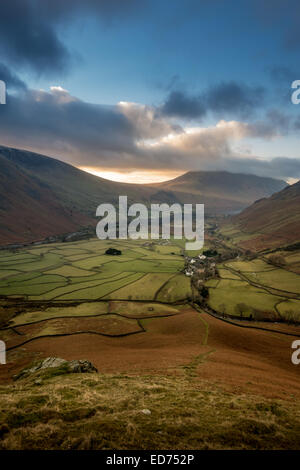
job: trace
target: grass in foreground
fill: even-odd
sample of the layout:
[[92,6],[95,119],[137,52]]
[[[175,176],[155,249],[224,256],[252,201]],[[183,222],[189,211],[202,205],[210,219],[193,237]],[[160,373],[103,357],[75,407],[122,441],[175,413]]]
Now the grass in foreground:
[[[185,375],[164,377],[157,376],[131,377],[123,375],[79,374],[59,375],[59,369],[45,371],[43,376],[23,380],[12,385],[0,387],[0,449],[219,449],[300,449],[300,407],[297,401],[286,402],[277,400],[268,400],[261,397],[228,393],[218,387],[213,388],[205,383],[190,378]],[[150,409],[151,415],[143,414],[142,409]]]

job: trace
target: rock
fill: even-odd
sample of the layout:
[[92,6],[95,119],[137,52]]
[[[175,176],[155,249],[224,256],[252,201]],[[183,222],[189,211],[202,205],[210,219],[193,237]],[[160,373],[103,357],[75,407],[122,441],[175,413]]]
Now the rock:
[[75,373],[83,373],[98,372],[98,370],[94,367],[90,361],[86,360],[73,360],[68,362],[68,367],[70,368],[70,372]]
[[[57,369],[58,374],[69,373],[83,373],[98,372],[98,371],[89,360],[74,360],[68,361],[64,359],[60,358],[53,357],[49,357],[28,368],[24,369],[19,373],[13,376],[14,380],[27,377],[38,372],[43,371],[47,369]],[[37,383],[38,379],[34,382]]]
[[146,415],[151,415],[151,411],[148,409],[144,409],[140,411],[142,412],[142,413]]
[[49,357],[43,360],[35,366],[28,370],[33,373],[34,372],[37,370],[55,367],[59,367],[62,365],[67,363],[69,361],[64,360],[64,359],[52,357]]

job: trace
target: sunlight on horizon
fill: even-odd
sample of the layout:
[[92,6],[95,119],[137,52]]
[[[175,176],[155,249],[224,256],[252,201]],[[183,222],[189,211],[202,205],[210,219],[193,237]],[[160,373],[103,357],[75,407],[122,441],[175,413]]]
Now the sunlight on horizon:
[[138,171],[125,172],[111,171],[104,169],[92,167],[81,167],[80,165],[79,169],[99,177],[109,180],[117,182],[136,184],[144,184],[157,183],[167,181],[175,178],[185,173],[185,171],[153,171],[151,170],[147,171],[137,170]]

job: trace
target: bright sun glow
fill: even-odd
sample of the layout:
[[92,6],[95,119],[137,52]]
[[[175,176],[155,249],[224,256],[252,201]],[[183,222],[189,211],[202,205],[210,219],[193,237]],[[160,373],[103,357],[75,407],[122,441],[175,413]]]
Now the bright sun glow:
[[184,173],[183,171],[179,172],[169,171],[170,172],[164,171],[144,171],[140,170],[128,172],[127,173],[92,167],[79,167],[79,169],[100,177],[110,180],[118,182],[141,184],[155,183],[167,181],[177,177]]

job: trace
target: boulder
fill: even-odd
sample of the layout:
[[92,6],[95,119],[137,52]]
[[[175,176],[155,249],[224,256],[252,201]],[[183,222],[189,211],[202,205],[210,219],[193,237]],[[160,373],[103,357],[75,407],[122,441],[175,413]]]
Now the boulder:
[[44,371],[48,369],[57,369],[58,375],[64,373],[83,373],[98,372],[98,371],[89,360],[74,360],[68,361],[64,359],[60,358],[53,357],[49,357],[28,368],[26,368],[14,376],[13,375],[14,380],[27,377],[33,374]]

